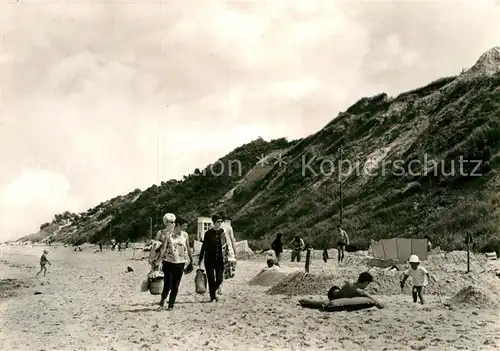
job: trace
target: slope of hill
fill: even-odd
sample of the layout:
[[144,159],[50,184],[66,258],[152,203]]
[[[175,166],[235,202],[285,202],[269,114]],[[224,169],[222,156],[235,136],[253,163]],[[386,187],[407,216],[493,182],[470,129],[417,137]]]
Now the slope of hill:
[[274,152],[284,152],[299,141],[288,141],[284,138],[276,139],[269,142],[259,138],[238,148],[202,170],[195,169],[193,173],[183,177],[183,181],[171,180],[154,185],[143,191],[137,189],[127,195],[119,196],[98,205],[83,213],[75,214],[67,212],[55,215],[51,223],[46,223],[41,226],[39,232],[28,235],[18,240],[36,242],[59,241],[71,244],[79,244],[86,242],[109,241],[113,238],[119,241],[143,239],[150,236],[150,229],[155,233],[162,225],[163,214],[170,211],[192,220],[190,230],[195,231],[197,215],[209,216],[215,209],[219,209],[224,203],[224,199],[231,199],[233,206],[243,205],[248,192],[252,185],[266,174],[265,170],[252,171],[257,161],[265,155],[270,155]]
[[[181,182],[173,180],[149,188],[143,192],[138,191],[113,202],[102,204],[91,210],[92,217],[80,218],[51,239],[72,242],[86,240],[96,241],[110,236],[135,239],[148,235],[148,216],[153,216],[155,227],[161,220],[161,214],[168,210],[192,218],[221,210],[232,213],[235,230],[241,238],[257,240],[264,246],[280,231],[288,240],[298,233],[316,247],[332,246],[334,230],[340,219],[339,173],[342,173],[343,197],[343,226],[358,247],[367,247],[370,240],[398,236],[408,237],[429,235],[433,242],[445,249],[462,248],[466,232],[474,233],[477,249],[500,248],[500,46],[483,54],[472,68],[458,76],[439,79],[423,87],[392,97],[383,94],[361,99],[315,134],[302,140],[291,142],[281,139],[269,142],[258,140],[237,149],[222,159],[226,169],[233,160],[241,161],[242,174],[214,176],[220,168],[197,170]],[[267,164],[254,164],[261,154],[270,155]],[[339,162],[341,144],[343,149],[343,163]]]

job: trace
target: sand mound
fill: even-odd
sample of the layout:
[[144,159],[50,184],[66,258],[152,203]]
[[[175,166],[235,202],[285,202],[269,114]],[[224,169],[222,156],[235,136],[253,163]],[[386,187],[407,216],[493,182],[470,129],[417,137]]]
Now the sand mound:
[[450,301],[451,306],[463,305],[472,306],[484,309],[488,309],[497,308],[497,303],[494,297],[489,292],[482,288],[477,286],[467,286],[459,291]]
[[247,283],[250,285],[267,286],[267,287],[272,286],[278,283],[287,278],[291,274],[295,274],[296,270],[285,269],[272,267],[273,268],[266,268],[261,271]]
[[[362,270],[358,272],[314,273],[299,272],[290,275],[285,279],[281,281],[268,290],[266,294],[275,295],[279,294],[291,296],[312,295],[326,295],[331,286],[335,285],[342,286],[346,280],[356,278]],[[452,295],[461,289],[470,285],[479,286],[489,289],[491,288],[485,275],[472,273],[468,274],[456,272],[452,274],[442,274],[431,280],[426,288],[426,294]],[[373,268],[368,271],[374,276],[374,282],[367,287],[367,292],[377,295],[397,295],[401,294],[400,282],[403,272],[401,271]],[[411,282],[409,279],[404,293],[410,293],[411,289]]]
[[316,295],[321,294],[326,296],[328,290],[333,285],[334,277],[333,275],[321,275],[302,272],[296,272],[291,274],[285,279],[275,285],[266,292],[268,295],[277,295],[279,294],[291,296],[310,295]]
[[[458,251],[446,252],[438,250],[433,250],[428,257],[428,262],[435,264],[444,264],[465,265],[467,262],[467,251]],[[487,261],[486,257],[483,255],[478,255],[471,253],[470,255],[471,263],[477,264],[481,264]]]

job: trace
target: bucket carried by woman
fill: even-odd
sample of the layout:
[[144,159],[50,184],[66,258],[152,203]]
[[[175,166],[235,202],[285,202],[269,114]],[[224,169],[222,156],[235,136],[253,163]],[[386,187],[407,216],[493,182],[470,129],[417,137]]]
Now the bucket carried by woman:
[[160,271],[153,271],[148,274],[148,284],[149,292],[153,295],[159,295],[161,294],[163,290],[164,278],[164,273]]

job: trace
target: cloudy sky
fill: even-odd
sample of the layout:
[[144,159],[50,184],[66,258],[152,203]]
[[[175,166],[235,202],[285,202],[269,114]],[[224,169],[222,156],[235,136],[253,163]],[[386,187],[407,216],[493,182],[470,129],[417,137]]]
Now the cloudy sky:
[[202,168],[243,143],[261,136],[266,139],[280,137],[298,138],[314,133],[360,97],[385,92],[394,95],[471,66],[484,51],[500,43],[500,5],[493,0],[441,1],[349,1],[279,0],[236,2],[199,1],[195,2],[141,1],[132,2],[66,1],[1,0],[2,32],[2,126],[1,193],[2,199],[1,242],[36,231],[41,223],[51,220],[54,214],[66,210],[81,212],[111,197],[190,173],[197,167]]

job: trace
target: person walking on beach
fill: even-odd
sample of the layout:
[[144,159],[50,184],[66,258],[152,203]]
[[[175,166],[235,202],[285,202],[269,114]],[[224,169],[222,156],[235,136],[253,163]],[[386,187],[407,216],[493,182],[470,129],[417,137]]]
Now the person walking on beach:
[[432,244],[430,240],[429,236],[425,235],[427,236],[423,236],[425,237],[423,238],[427,240],[427,252],[430,252],[432,249]]
[[204,264],[208,282],[210,297],[210,302],[217,302],[218,300],[216,293],[223,281],[224,275],[223,247],[226,243],[226,239],[224,231],[221,227],[223,221],[220,215],[213,215],[212,217],[213,227],[205,232],[203,241],[199,256],[199,267],[203,261]]
[[[237,264],[236,249],[236,242],[234,236],[234,232],[231,223],[231,218],[224,214],[220,214],[223,220],[221,227],[224,231],[226,243],[223,248],[224,262],[224,280],[232,278],[235,276],[235,269]],[[222,294],[222,282],[218,289],[218,294]]]
[[154,240],[151,241],[150,252],[148,261],[149,261],[152,271],[161,269],[160,265],[162,261],[161,250],[166,237],[171,234],[174,229],[175,225],[176,217],[173,213],[166,213],[163,217],[163,221],[165,228],[158,231],[156,235]]
[[337,226],[340,236],[340,238],[337,244],[338,252],[338,262],[339,264],[343,262],[345,251],[346,246],[349,245],[349,238],[345,230],[342,229],[340,225]]
[[46,264],[47,264],[51,265],[52,264],[48,261],[47,256],[49,252],[47,249],[43,250],[43,254],[41,255],[40,262],[40,267],[41,267],[40,271],[36,274],[37,278],[42,271],[44,272],[44,277],[46,276],[47,268],[46,269]]
[[403,278],[400,284],[402,292],[406,281],[411,276],[413,285],[412,290],[412,295],[414,303],[416,303],[419,298],[422,305],[425,301],[423,295],[423,291],[428,282],[430,278],[428,271],[420,265],[420,261],[418,255],[411,255],[409,258],[410,269],[404,272]]
[[275,252],[276,259],[279,263],[281,257],[282,251],[283,253],[282,234],[280,233],[278,233],[274,241],[272,242],[271,247],[274,252]]
[[299,263],[301,259],[301,253],[304,249],[305,248],[305,244],[302,238],[297,235],[291,243],[292,247],[291,262],[295,262],[295,258]]
[[187,221],[177,215],[173,229],[170,231],[171,225],[169,226],[169,230],[165,231],[157,265],[162,261],[162,270],[164,274],[164,284],[159,307],[164,308],[165,302],[168,296],[168,310],[173,310],[180,284],[185,268],[188,269],[193,265],[192,254],[189,245],[189,237],[186,231],[187,227]]
[[101,240],[99,243],[99,249],[101,253],[103,250],[103,245]]

